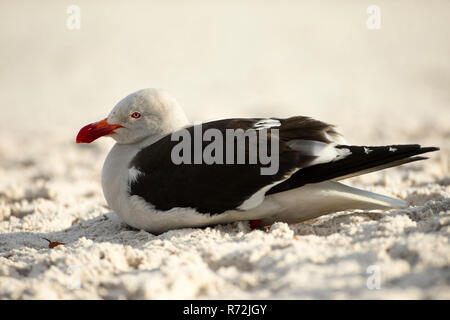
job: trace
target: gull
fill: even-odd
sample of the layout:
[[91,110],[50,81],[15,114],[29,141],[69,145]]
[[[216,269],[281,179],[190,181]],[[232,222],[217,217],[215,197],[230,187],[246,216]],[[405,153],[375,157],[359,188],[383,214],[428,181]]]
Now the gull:
[[[427,158],[418,155],[440,149],[433,147],[422,147],[416,144],[377,146],[357,146],[347,144],[333,125],[304,116],[295,116],[288,118],[232,118],[191,125],[178,102],[162,89],[144,89],[129,95],[117,103],[106,119],[82,127],[76,138],[76,143],[90,143],[103,136],[112,137],[116,142],[105,159],[102,174],[102,187],[105,198],[110,208],[130,226],[158,234],[174,229],[210,226],[238,221],[250,221],[253,228],[270,225],[276,222],[297,223],[331,213],[348,210],[386,210],[404,208],[408,205],[402,200],[344,185],[337,181]],[[245,143],[238,145],[239,137],[243,137]]]

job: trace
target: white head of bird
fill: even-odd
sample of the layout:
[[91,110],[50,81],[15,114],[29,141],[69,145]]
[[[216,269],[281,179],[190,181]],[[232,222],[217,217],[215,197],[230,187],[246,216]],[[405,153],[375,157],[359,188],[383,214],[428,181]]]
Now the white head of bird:
[[134,144],[152,136],[159,137],[170,133],[181,128],[189,123],[185,114],[175,99],[163,90],[159,89],[142,89],[127,96],[117,103],[108,116],[108,117],[100,121],[87,125],[80,130],[76,139],[76,143],[89,143],[103,136],[108,136],[112,138],[119,144]]

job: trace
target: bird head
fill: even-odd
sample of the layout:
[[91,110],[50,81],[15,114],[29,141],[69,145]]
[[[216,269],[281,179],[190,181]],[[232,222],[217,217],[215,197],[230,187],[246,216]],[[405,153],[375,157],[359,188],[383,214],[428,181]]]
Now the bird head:
[[158,89],[143,89],[129,95],[117,103],[110,113],[107,118],[84,126],[79,132],[76,138],[76,143],[90,143],[103,136],[108,136],[114,139],[118,144],[132,144],[137,143],[149,137],[166,135],[188,124],[188,121],[183,111],[175,99],[169,96],[165,91]]

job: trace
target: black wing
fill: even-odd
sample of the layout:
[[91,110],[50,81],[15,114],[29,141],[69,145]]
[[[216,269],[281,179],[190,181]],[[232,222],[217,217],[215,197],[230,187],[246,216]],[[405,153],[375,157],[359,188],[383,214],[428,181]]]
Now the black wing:
[[[305,117],[294,117],[286,119],[229,119],[211,122],[202,124],[202,133],[211,128],[219,130],[225,138],[225,129],[233,129],[254,130],[259,137],[262,128],[268,127],[279,130],[277,137],[267,130],[267,145],[270,153],[271,140],[276,139],[279,147],[279,169],[274,175],[262,175],[260,169],[268,165],[262,165],[259,161],[255,164],[250,164],[248,154],[251,143],[247,138],[245,144],[246,158],[245,164],[236,164],[237,158],[236,146],[237,142],[235,137],[234,164],[193,164],[195,151],[191,155],[191,164],[174,164],[171,158],[172,149],[180,142],[171,140],[170,135],[141,150],[130,163],[129,168],[134,167],[142,173],[134,180],[130,182],[130,195],[138,195],[159,210],[169,210],[175,207],[186,207],[195,208],[198,212],[215,214],[238,208],[249,198],[263,188],[284,181],[300,168],[307,167],[316,157],[302,151],[292,149],[287,143],[291,140],[296,139],[311,140],[326,143],[330,143],[338,134],[331,125]],[[189,135],[194,138],[194,127],[188,127]],[[225,160],[227,150],[224,142],[223,155]],[[191,141],[191,150],[195,150],[193,138]],[[207,141],[203,143],[203,149],[211,142]],[[260,146],[255,146],[258,151]]]
[[306,167],[299,170],[288,179],[270,189],[266,194],[281,192],[291,189],[300,187],[307,184],[316,183],[329,180],[339,180],[403,164],[426,159],[427,157],[415,156],[421,154],[439,150],[439,148],[433,147],[422,147],[417,144],[411,144],[408,145],[370,146],[356,146],[338,145],[335,149],[345,149],[349,150],[349,155],[340,160],[317,164]]

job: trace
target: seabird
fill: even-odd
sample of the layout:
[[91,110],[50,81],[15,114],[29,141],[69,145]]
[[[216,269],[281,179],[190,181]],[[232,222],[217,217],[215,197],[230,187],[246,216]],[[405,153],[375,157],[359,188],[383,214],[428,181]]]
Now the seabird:
[[[417,155],[438,150],[434,147],[422,147],[416,144],[379,146],[358,146],[346,144],[343,138],[332,125],[304,116],[285,118],[233,118],[192,125],[177,102],[162,89],[144,89],[129,95],[117,103],[106,119],[87,125],[80,130],[76,139],[76,143],[90,143],[100,137],[107,136],[117,141],[106,158],[102,172],[102,185],[105,198],[110,208],[130,226],[157,234],[173,229],[230,223],[236,221],[251,221],[252,226],[268,226],[277,221],[296,223],[330,213],[354,209],[370,210],[403,208],[407,205],[405,201],[347,186],[337,181],[367,173],[427,158]],[[269,154],[276,156],[277,163],[274,171],[265,174],[262,170],[272,164],[249,160],[256,151],[260,157],[264,150]],[[244,144],[230,147],[230,143],[236,143],[239,135],[226,139],[230,132],[244,132]],[[192,150],[180,149],[181,137],[188,134],[193,138],[186,143]],[[202,158],[212,143],[216,143],[210,152],[213,161]],[[243,149],[246,162],[239,162],[239,152]],[[264,135],[268,144],[261,144]],[[250,140],[253,134],[259,139]]]

